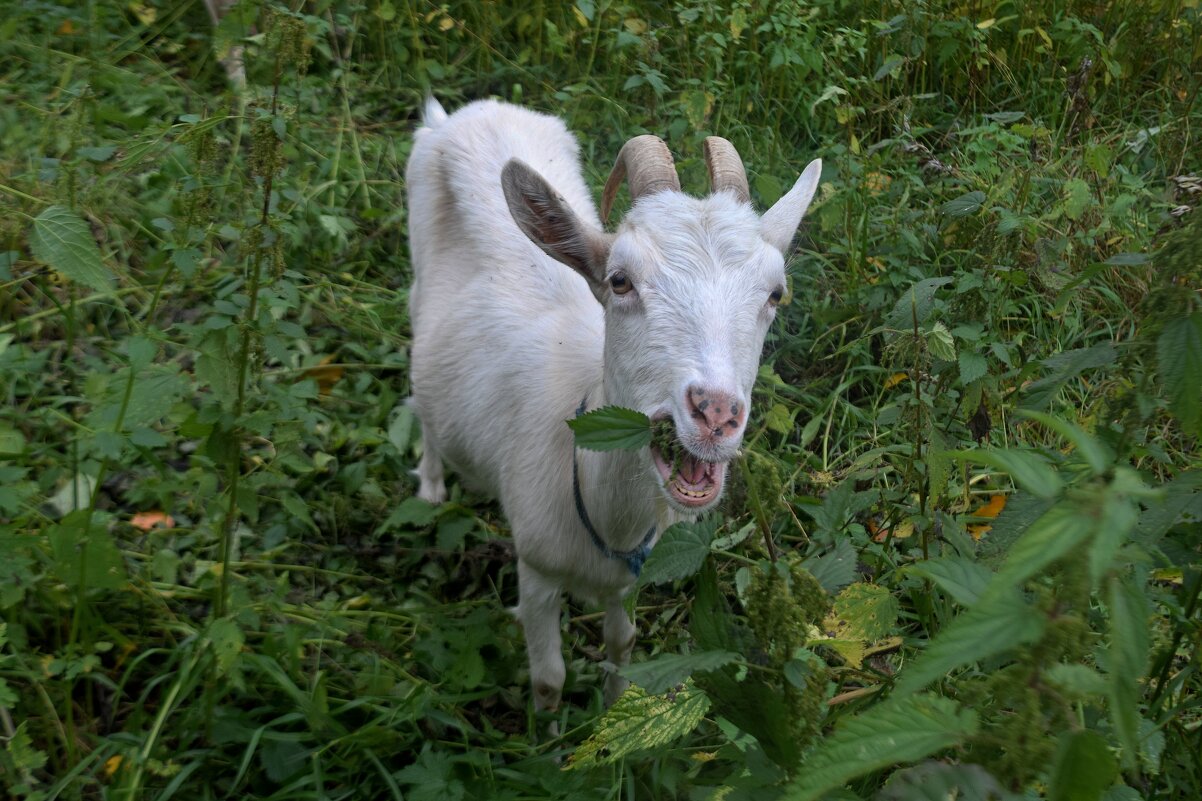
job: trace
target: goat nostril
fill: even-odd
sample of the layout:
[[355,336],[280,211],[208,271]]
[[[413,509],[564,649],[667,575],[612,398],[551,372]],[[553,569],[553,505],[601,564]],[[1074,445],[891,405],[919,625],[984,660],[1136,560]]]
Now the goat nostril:
[[739,428],[739,422],[734,419],[727,421],[727,425],[733,430]]

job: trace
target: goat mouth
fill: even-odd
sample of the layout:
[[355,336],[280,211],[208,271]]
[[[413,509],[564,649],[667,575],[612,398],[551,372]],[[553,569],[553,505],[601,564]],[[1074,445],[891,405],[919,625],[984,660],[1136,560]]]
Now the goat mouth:
[[696,457],[681,444],[670,421],[660,421],[650,449],[653,462],[663,482],[662,486],[670,501],[686,509],[693,510],[710,505],[720,496],[725,476],[726,462],[711,462]]

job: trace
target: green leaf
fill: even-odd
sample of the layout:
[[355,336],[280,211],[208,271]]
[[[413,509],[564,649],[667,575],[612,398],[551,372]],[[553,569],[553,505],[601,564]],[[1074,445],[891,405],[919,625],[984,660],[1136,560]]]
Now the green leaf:
[[88,589],[114,589],[122,586],[126,578],[124,559],[106,529],[85,508],[67,515],[60,523],[49,528],[48,535],[55,561],[55,572],[62,581],[73,588],[79,588],[81,583]]
[[99,249],[91,233],[89,225],[78,214],[63,206],[51,205],[34,219],[29,241],[34,256],[71,280],[100,292],[110,291],[113,287],[112,272],[105,266]]
[[979,765],[969,764],[950,764],[929,760],[914,767],[893,773],[880,793],[875,797],[875,801],[978,801],[1019,801],[1021,797],[1005,791],[993,777]]
[[977,562],[957,556],[946,556],[915,563],[905,568],[905,573],[917,575],[932,581],[942,590],[963,606],[970,606],[975,603],[984,591],[993,575],[988,568]]
[[1072,220],[1078,220],[1093,203],[1089,185],[1081,179],[1075,178],[1067,181],[1064,186],[1064,206],[1066,215]]
[[933,639],[925,652],[921,653],[913,663],[900,672],[895,694],[907,694],[913,692],[942,677],[955,668],[980,660],[1035,641],[1042,635],[1046,621],[1015,592],[988,594],[974,606],[959,615]]
[[1161,382],[1168,397],[1170,409],[1185,431],[1195,436],[1202,436],[1202,311],[1186,317],[1175,318],[1166,323],[1157,343],[1158,364]]
[[682,683],[694,673],[711,671],[742,659],[738,654],[726,651],[702,651],[691,654],[662,654],[644,662],[631,664],[621,668],[620,674],[641,687],[649,694],[662,693]]
[[231,618],[223,618],[212,621],[207,632],[207,637],[216,659],[217,668],[220,675],[227,675],[233,666],[245,643],[245,636],[241,628]]
[[927,348],[932,355],[941,360],[951,362],[957,359],[955,344],[951,334],[942,322],[935,322],[926,336]]
[[1045,675],[1049,683],[1073,698],[1087,698],[1093,696],[1101,696],[1107,693],[1107,679],[1092,668],[1082,664],[1058,663],[1047,669]]
[[896,626],[899,609],[897,600],[886,588],[870,583],[855,583],[848,586],[833,600],[833,615],[848,626],[839,630],[839,637],[857,639],[874,642],[888,636]]
[[985,192],[978,191],[971,191],[940,205],[939,212],[953,218],[959,218],[968,216],[980,210],[986,200]]
[[987,374],[988,370],[987,362],[984,356],[975,352],[961,351],[959,355],[959,370],[961,382],[966,385],[981,378]]
[[841,787],[850,779],[883,768],[920,759],[956,745],[977,732],[978,724],[975,712],[961,709],[954,701],[932,695],[920,695],[902,699],[891,699],[860,714],[844,718],[833,733],[820,742],[801,766],[798,779],[783,794],[785,801],[813,801],[827,791]]
[[1051,790],[1048,801],[1099,801],[1104,791],[1112,784],[1118,773],[1118,767],[1105,739],[1096,732],[1086,729],[1061,735],[1051,779]]
[[575,442],[578,447],[596,451],[621,450],[635,450],[649,445],[651,441],[651,423],[647,416],[639,412],[615,406],[606,406],[566,421],[575,435]]
[[1113,157],[1113,150],[1106,144],[1092,144],[1085,149],[1084,163],[1102,178],[1108,177]]
[[1067,381],[1075,377],[1083,371],[1108,365],[1117,359],[1118,351],[1108,343],[1062,352],[1044,360],[1042,364],[1049,372],[1047,376],[1034,382],[1027,387],[1020,406],[1026,409],[1042,409],[1047,407]]
[[953,450],[950,455],[957,459],[985,464],[1008,473],[1018,486],[1035,496],[1046,499],[1057,497],[1063,488],[1063,483],[1057,473],[1044,459],[1033,452],[1010,449]]
[[1106,471],[1114,457],[1105,446],[1088,434],[1074,422],[1042,412],[1021,409],[1016,411],[1019,416],[1035,420],[1059,434],[1076,447],[1078,453],[1085,461],[1094,475],[1099,475]]
[[878,81],[893,72],[899,66],[906,61],[902,56],[896,54],[892,54],[885,58],[881,65],[874,74],[873,80]]
[[915,318],[919,324],[924,323],[934,307],[934,299],[937,289],[954,281],[953,277],[945,276],[921,280],[912,285],[898,300],[882,325],[884,329],[894,331],[913,331]]
[[577,769],[610,764],[638,751],[657,748],[672,742],[690,732],[701,722],[709,708],[709,698],[689,682],[682,690],[659,694],[650,694],[633,684],[601,717],[594,732],[576,751],[569,760],[568,768]]
[[674,524],[667,529],[651,551],[640,575],[640,585],[659,584],[692,576],[700,569],[710,551],[710,544],[714,537],[719,521],[715,518],[708,518],[692,523],[682,522]]
[[802,563],[802,567],[809,571],[827,592],[832,594],[855,580],[857,557],[855,549],[848,538],[838,538],[833,549],[820,555],[806,558]]
[[1148,604],[1142,589],[1128,580],[1112,577],[1109,583],[1108,601],[1110,618],[1108,657],[1110,714],[1114,728],[1123,747],[1122,763],[1126,770],[1135,766],[1138,753],[1140,680],[1146,668],[1149,647]]
[[1005,562],[985,593],[997,592],[1001,593],[1018,586],[1057,560],[1078,549],[1095,531],[1098,520],[1074,504],[1064,503],[1055,506],[1033,523],[1011,547]]

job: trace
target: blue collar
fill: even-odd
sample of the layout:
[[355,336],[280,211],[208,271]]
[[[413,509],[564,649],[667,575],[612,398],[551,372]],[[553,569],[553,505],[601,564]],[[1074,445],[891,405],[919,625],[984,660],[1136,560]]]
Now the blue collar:
[[[652,549],[652,542],[657,528],[654,522],[637,548],[628,551],[614,550],[599,536],[588,515],[583,500],[578,477],[578,462],[574,446],[573,451],[573,490],[576,509],[580,521],[590,536],[593,543],[605,557],[623,561],[636,579],[640,575],[643,565]],[[584,413],[587,403],[587,395],[576,410],[577,418]]]

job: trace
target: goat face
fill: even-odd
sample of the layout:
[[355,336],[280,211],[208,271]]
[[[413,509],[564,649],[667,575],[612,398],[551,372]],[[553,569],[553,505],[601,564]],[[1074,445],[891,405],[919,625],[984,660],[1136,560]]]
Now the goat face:
[[514,219],[536,246],[580,272],[605,310],[605,401],[640,411],[655,420],[671,420],[676,436],[656,439],[644,464],[673,506],[692,515],[714,504],[720,497],[729,460],[735,456],[743,434],[764,339],[785,286],[784,254],[816,187],[822,164],[812,162],[790,193],[759,218],[739,191],[719,191],[698,200],[662,184],[675,180],[674,170],[655,192],[640,192],[632,169],[630,186],[635,202],[615,234],[607,234],[583,222],[535,171],[520,161],[509,162],[501,180]]

